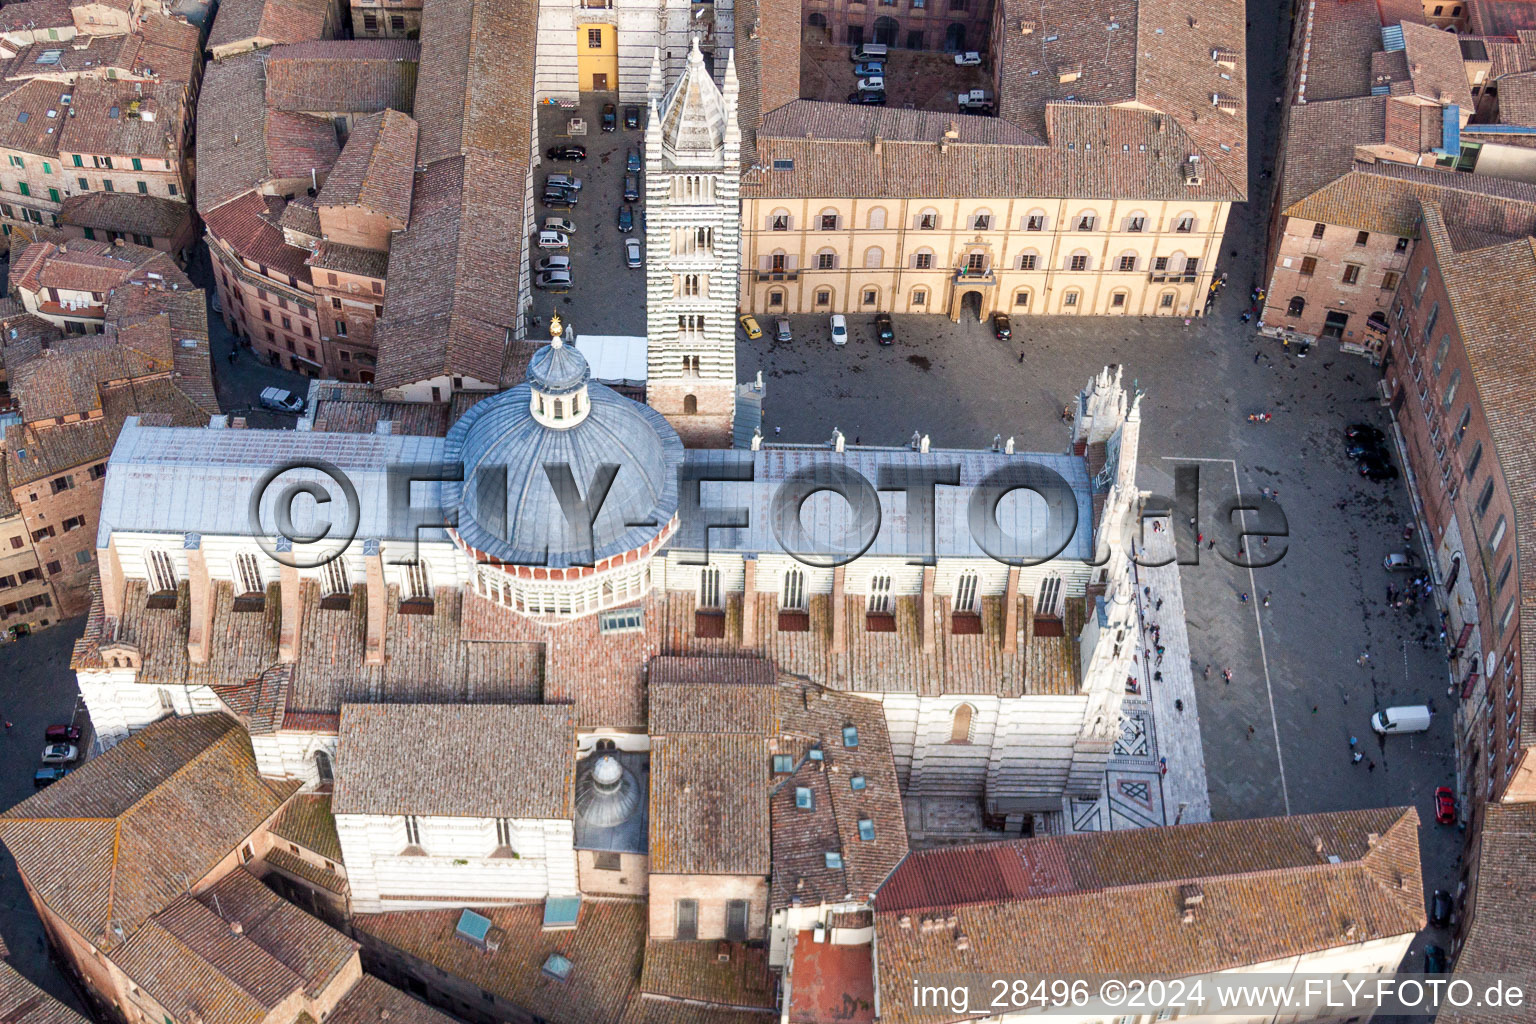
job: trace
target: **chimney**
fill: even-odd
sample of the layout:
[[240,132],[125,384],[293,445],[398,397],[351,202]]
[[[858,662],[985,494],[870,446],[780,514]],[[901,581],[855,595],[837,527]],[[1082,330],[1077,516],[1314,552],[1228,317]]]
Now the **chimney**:
[[189,584],[189,621],[187,647],[189,661],[193,664],[206,664],[211,640],[213,601],[211,592],[212,586],[199,534],[189,533],[184,538]]
[[877,135],[873,139],[873,152],[876,157],[881,157],[883,150],[883,140],[881,136]]
[[367,605],[364,665],[384,665],[384,629],[386,618],[387,588],[381,552],[380,543],[377,539],[368,539],[364,544],[366,575],[366,597]]
[[962,933],[955,936],[955,949],[958,951],[964,951],[969,950],[970,946],[969,937]]
[[229,923],[230,931],[236,935],[243,935],[243,924],[238,920],[231,920]]
[[1196,883],[1187,883],[1179,886],[1179,894],[1182,905],[1186,908],[1193,908],[1203,903],[1204,896],[1202,887]]

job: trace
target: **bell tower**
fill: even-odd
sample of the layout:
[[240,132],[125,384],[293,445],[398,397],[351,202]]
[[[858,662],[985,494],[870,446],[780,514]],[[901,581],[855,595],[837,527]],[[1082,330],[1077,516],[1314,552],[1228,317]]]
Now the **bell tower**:
[[740,132],[737,120],[737,82],[733,51],[729,54],[722,91],[712,80],[695,37],[683,75],[664,93],[659,50],[652,59],[645,155],[648,362],[647,403],[666,418],[689,447],[728,447],[731,443],[736,398],[735,323],[740,264],[739,190]]

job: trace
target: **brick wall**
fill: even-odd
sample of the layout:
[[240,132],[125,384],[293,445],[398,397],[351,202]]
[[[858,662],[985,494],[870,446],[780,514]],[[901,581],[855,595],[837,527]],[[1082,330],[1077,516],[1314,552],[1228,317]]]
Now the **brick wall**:
[[[94,461],[29,483],[14,486],[12,490],[45,577],[53,591],[53,599],[60,617],[68,618],[86,612],[90,604],[89,581],[95,570],[94,536],[98,525],[104,478],[105,463]],[[100,476],[93,476],[93,467],[100,467]]]
[[676,937],[677,901],[691,899],[697,902],[697,939],[702,940],[725,939],[727,904],[734,899],[748,901],[748,939],[763,938],[767,925],[768,880],[764,877],[744,875],[682,875],[653,873],[649,880],[650,890],[648,904],[649,921],[648,934],[651,939],[671,939]]
[[1286,332],[1302,338],[1317,339],[1327,332],[1345,342],[1379,353],[1384,334],[1366,327],[1373,314],[1383,321],[1409,258],[1413,241],[1388,234],[1361,231],[1355,227],[1282,217],[1261,320],[1270,333]]
[[728,382],[683,379],[651,383],[647,388],[647,404],[664,415],[688,447],[727,447],[731,442],[731,431],[735,408],[735,387]]

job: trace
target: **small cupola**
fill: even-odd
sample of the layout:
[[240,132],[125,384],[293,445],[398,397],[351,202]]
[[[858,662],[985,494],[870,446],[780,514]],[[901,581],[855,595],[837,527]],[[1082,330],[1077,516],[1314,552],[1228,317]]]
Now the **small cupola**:
[[530,361],[526,378],[530,388],[530,410],[534,419],[543,426],[559,430],[567,429],[581,423],[589,413],[588,386],[590,368],[585,358],[573,345],[567,347],[563,338],[564,327],[558,315],[553,315],[550,322],[551,344],[537,351]]

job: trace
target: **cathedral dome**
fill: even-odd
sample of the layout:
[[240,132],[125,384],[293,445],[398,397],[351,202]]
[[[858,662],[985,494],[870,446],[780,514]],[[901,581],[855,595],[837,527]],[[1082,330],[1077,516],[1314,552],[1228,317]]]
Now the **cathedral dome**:
[[[526,383],[477,402],[451,427],[444,452],[449,466],[462,466],[463,481],[444,485],[445,509],[457,513],[456,537],[479,561],[547,569],[589,566],[649,549],[670,529],[677,510],[677,470],[684,456],[679,436],[659,413],[591,381],[587,362],[573,346],[564,345],[559,322],[551,322],[552,342],[532,357]],[[601,487],[613,474],[588,537],[583,523],[572,527],[564,511]],[[563,505],[556,488],[574,487]]]

